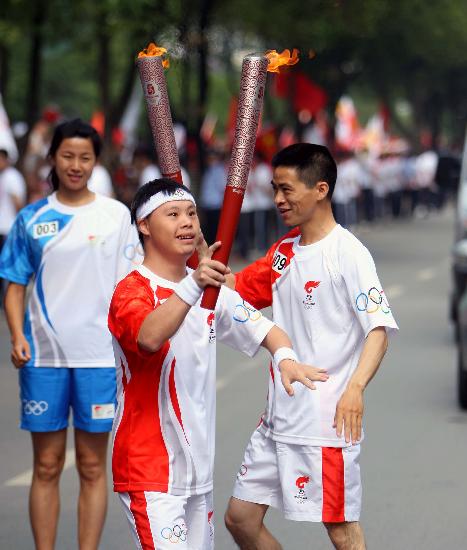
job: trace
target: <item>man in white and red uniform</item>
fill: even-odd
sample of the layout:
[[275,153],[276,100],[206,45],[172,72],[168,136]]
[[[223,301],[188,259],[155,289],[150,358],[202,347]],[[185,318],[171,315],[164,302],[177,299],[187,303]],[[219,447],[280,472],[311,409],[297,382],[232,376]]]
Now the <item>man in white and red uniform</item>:
[[132,220],[136,222],[145,253],[145,261],[117,285],[109,310],[109,327],[113,336],[118,378],[118,406],[113,429],[114,433],[112,463],[114,490],[118,492],[126,512],[136,546],[143,549],[165,549],[177,544],[179,549],[206,550],[213,548],[213,520],[212,487],[215,429],[215,386],[216,338],[252,357],[261,345],[267,348],[280,364],[284,385],[292,395],[291,383],[297,379],[314,390],[311,380],[327,380],[324,370],[297,364],[288,336],[248,304],[235,291],[223,286],[214,312],[201,308],[199,302],[205,285],[221,286],[229,269],[210,257],[220,243],[211,246],[195,271],[186,268],[186,262],[193,252],[201,233],[193,197],[188,189],[164,178],[145,184],[137,193],[131,209]]
[[322,146],[302,143],[293,145],[279,152],[273,160],[273,187],[276,205],[286,225],[296,227],[271,247],[266,255],[235,275],[235,287],[242,297],[259,309],[272,305],[274,321],[290,335],[299,361],[325,369],[329,375],[328,383],[319,385],[314,393],[297,388],[294,399],[289,399],[277,381],[275,364],[271,368],[267,409],[247,448],[226,516],[226,524],[242,550],[256,549],[273,550],[282,547],[262,523],[269,506],[279,508],[287,519],[324,523],[335,548],[358,550],[366,548],[360,524],[361,488],[359,463],[360,445],[362,438],[363,390],[376,372],[387,348],[387,333],[397,328],[370,254],[357,238],[334,221],[331,208],[331,198],[336,180],[336,165],[328,150]]

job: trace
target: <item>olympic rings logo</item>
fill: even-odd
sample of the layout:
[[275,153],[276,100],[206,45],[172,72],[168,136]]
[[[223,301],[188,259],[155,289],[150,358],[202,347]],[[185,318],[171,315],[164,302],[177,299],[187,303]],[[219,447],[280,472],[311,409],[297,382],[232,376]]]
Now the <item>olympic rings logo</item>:
[[139,242],[136,244],[127,244],[123,250],[123,254],[126,259],[135,263],[141,263],[137,259],[141,260],[144,255],[144,251],[141,243]]
[[42,401],[28,400],[23,400],[23,410],[26,415],[33,415],[38,416],[44,413],[48,410],[48,402],[41,400]]
[[177,544],[180,542],[185,542],[187,539],[187,533],[186,524],[176,525],[172,528],[166,527],[161,530],[161,534],[162,538],[168,541],[173,544]]
[[379,291],[375,286],[369,289],[368,293],[361,292],[356,299],[356,304],[357,310],[361,312],[374,313],[380,310],[385,314],[389,314],[391,310],[384,295],[384,291]]
[[243,300],[242,304],[238,304],[235,309],[233,316],[233,319],[241,323],[245,323],[249,320],[253,322],[258,321],[262,316],[261,312],[260,312],[254,308],[249,304]]

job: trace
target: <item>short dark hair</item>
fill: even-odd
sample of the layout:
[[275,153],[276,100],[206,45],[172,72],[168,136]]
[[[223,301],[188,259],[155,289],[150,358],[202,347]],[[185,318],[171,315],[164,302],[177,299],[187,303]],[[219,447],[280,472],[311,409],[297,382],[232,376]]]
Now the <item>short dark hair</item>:
[[[130,210],[131,216],[131,222],[136,225],[137,220],[136,216],[138,208],[149,200],[154,195],[159,192],[161,192],[169,196],[174,195],[177,189],[181,189],[193,196],[191,192],[188,188],[169,178],[158,178],[160,179],[155,179],[144,184],[136,193],[131,204]],[[138,231],[139,239],[144,248],[144,236]]]
[[[91,140],[93,148],[96,158],[98,158],[101,150],[101,140],[98,133],[91,125],[84,122],[79,118],[78,118],[60,123],[55,129],[47,157],[53,159],[63,140],[69,138],[78,137]],[[49,174],[48,178],[54,190],[57,190],[59,186],[59,180],[54,168],[52,168]]]
[[337,175],[337,167],[335,162],[327,147],[321,145],[306,143],[296,143],[285,148],[278,152],[272,159],[272,166],[275,168],[282,166],[293,168],[297,170],[300,180],[304,182],[307,187],[314,187],[319,181],[325,181],[329,185],[328,199],[330,200],[334,191]]

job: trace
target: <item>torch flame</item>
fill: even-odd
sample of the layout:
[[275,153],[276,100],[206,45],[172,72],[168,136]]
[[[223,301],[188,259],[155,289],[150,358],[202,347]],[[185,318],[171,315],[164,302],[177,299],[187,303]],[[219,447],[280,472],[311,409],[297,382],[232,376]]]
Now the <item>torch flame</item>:
[[299,60],[298,53],[298,49],[294,48],[291,55],[289,48],[282,51],[284,52],[279,53],[275,50],[268,50],[265,55],[269,62],[267,70],[269,72],[280,73],[279,68],[283,66],[288,66],[295,65]]
[[[139,52],[138,58],[147,57],[158,56],[162,57],[163,55],[167,53],[167,49],[163,47],[158,46],[152,42],[146,48]],[[163,59],[162,64],[164,68],[169,68],[170,64],[168,59]]]

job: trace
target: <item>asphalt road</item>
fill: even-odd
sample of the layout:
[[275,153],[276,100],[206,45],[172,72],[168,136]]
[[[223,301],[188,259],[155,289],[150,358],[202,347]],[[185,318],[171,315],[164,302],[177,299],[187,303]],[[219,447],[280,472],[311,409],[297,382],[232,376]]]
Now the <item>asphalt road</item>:
[[[453,229],[453,213],[448,210],[431,218],[378,226],[358,231],[358,235],[373,253],[380,277],[400,327],[400,333],[391,341],[389,351],[379,372],[366,391],[366,439],[363,445],[362,460],[364,495],[362,522],[370,550],[459,550],[467,547],[467,414],[458,409],[456,401],[456,355],[452,329],[447,320],[449,280],[449,258]],[[264,406],[267,376],[266,357],[262,354],[251,360],[220,345],[218,351],[218,411],[215,503],[216,549],[227,550],[234,547],[223,525],[222,517],[245,446]],[[8,362],[9,340],[4,319],[0,316],[0,548],[20,550],[33,548],[27,513],[27,498],[31,464],[30,434],[18,430],[18,402],[17,375]],[[269,527],[282,543],[285,550],[308,549],[324,550],[332,548],[321,526],[283,520],[277,512],[271,510],[266,517]],[[67,466],[61,481],[61,513],[57,549],[76,549],[76,497],[78,489],[77,476],[73,466],[73,450],[70,438]],[[126,520],[115,496],[111,494],[109,511],[101,548],[108,550],[131,548]]]

